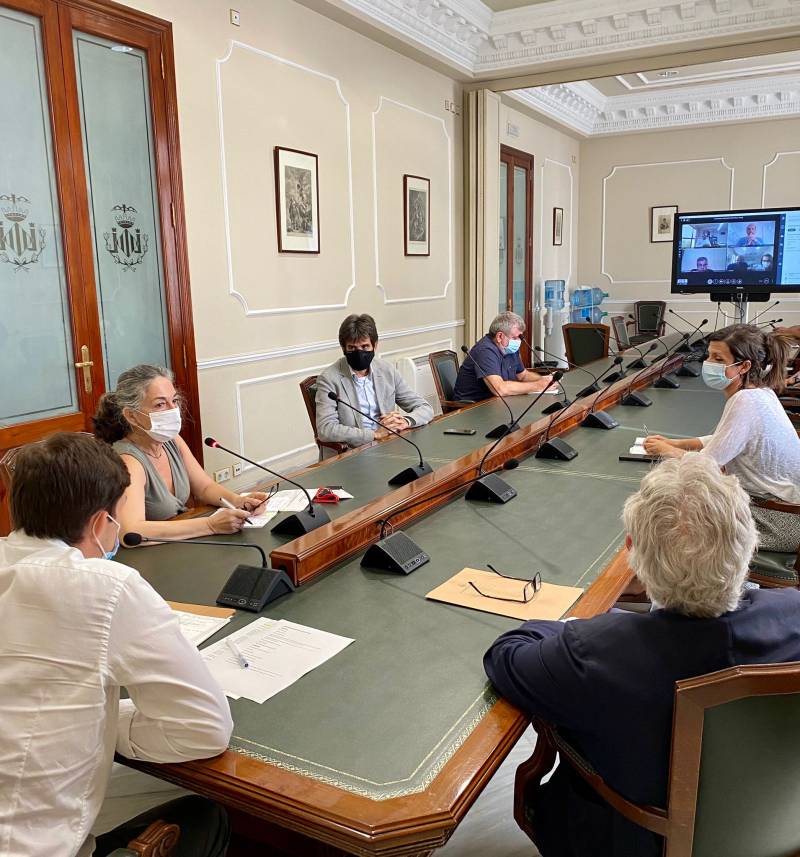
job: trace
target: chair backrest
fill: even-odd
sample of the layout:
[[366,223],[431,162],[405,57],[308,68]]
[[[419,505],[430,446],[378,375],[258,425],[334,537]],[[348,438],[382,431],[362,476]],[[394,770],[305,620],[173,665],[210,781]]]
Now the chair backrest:
[[440,403],[444,409],[445,403],[454,400],[454,389],[459,367],[457,353],[451,350],[443,350],[430,353],[428,359]]
[[316,412],[316,385],[317,375],[313,375],[307,377],[300,382],[299,385],[308,416],[312,426],[315,440],[317,439]]
[[611,317],[611,324],[615,337],[618,350],[625,350],[631,345],[626,323],[625,317],[621,315],[616,315]]
[[670,788],[668,805],[669,829],[665,857],[753,857],[776,857],[800,853],[800,689],[800,663],[737,667],[677,683],[670,770]]
[[569,323],[562,326],[565,343],[567,360],[577,365],[582,365],[608,356],[610,328],[603,324],[581,323]]
[[[16,465],[16,458],[25,445],[6,450],[0,459],[0,480],[7,492],[11,489],[11,482]],[[74,432],[76,433],[93,437],[92,432]],[[37,443],[44,439],[37,441],[32,441],[32,443]]]
[[637,301],[634,305],[634,315],[636,322],[636,329],[641,334],[652,334],[656,336],[662,335],[663,329],[663,322],[666,309],[666,301]]

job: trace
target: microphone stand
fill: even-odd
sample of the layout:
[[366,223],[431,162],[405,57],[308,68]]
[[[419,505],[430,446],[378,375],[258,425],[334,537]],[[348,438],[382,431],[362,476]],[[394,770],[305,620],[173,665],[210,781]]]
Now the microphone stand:
[[272,533],[296,536],[303,535],[330,522],[330,518],[326,510],[321,508],[314,510],[311,495],[304,486],[292,479],[269,469],[265,466],[221,445],[218,441],[208,436],[203,442],[209,447],[220,449],[270,474],[299,488],[305,495],[308,501],[308,505],[306,509],[300,512],[290,514],[270,529]]
[[[570,369],[576,369],[592,377],[593,381],[592,385],[582,389],[576,394],[575,398],[581,398],[600,391],[599,380],[598,376],[583,367],[568,360],[566,357],[562,358],[545,350],[537,345],[533,350],[544,355],[558,360],[562,360],[568,365]],[[572,404],[564,390],[565,400],[564,404],[556,402],[541,411],[544,414],[550,414]]]
[[[652,400],[646,395],[632,390],[633,385],[645,370],[640,370],[632,379],[620,404],[627,406],[647,407],[653,404]],[[689,339],[689,334],[684,334],[681,340],[672,347],[667,349],[658,359],[665,361],[678,346]],[[656,347],[658,343],[653,343],[647,354]]]
[[490,430],[484,437],[492,439],[500,438],[520,428],[515,418],[513,412],[505,398],[498,392],[493,383],[488,380],[488,376],[483,368],[466,345],[461,345],[461,351],[472,360],[473,363],[484,375],[482,379],[491,389],[495,397],[501,400],[509,413],[510,421],[508,424],[501,424]]
[[[595,411],[595,408],[598,403],[603,391],[599,391],[595,397],[590,407],[589,412],[579,425],[584,427],[605,429],[610,430],[619,426],[619,423],[612,415],[605,411]],[[622,362],[622,357],[618,355],[615,359],[615,366]]]
[[[388,484],[394,486],[402,486],[433,472],[431,466],[423,460],[422,453],[417,444],[395,430],[382,426],[385,430],[413,446],[419,455],[419,463],[408,467],[404,469],[389,480]],[[348,408],[369,420],[374,422],[371,416],[361,411],[339,397],[332,391],[328,393],[328,398]]]
[[[576,457],[578,453],[570,444],[558,437],[550,439],[550,432],[554,425],[560,417],[564,415],[564,411],[553,414],[545,430],[544,439],[540,442],[535,455],[536,458],[567,461]],[[603,392],[598,389],[598,393]]]

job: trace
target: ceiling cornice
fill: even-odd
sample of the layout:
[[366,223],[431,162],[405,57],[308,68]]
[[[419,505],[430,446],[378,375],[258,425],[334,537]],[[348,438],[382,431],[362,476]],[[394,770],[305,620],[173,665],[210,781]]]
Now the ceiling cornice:
[[667,90],[632,92],[617,96],[604,96],[588,82],[552,85],[508,93],[525,104],[587,137],[703,125],[800,116],[800,74],[744,80],[719,82]]
[[476,78],[504,71],[536,70],[556,61],[573,60],[580,63],[625,52],[701,42],[746,35],[748,40],[773,37],[800,25],[800,0],[681,0],[668,4],[641,0],[555,0],[494,14],[481,0],[327,0],[339,8],[347,9],[362,19],[372,21],[408,43]]

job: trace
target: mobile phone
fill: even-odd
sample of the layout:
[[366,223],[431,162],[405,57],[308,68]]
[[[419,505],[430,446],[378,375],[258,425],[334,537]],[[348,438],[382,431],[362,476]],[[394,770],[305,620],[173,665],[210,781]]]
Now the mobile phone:
[[443,434],[448,435],[459,435],[470,436],[476,434],[476,429],[472,428],[465,428],[461,429],[455,428],[444,429]]

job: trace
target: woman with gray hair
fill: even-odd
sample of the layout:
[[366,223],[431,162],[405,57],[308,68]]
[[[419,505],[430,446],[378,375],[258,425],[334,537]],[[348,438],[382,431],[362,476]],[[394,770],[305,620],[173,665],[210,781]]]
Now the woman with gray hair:
[[[710,455],[690,453],[658,465],[644,477],[639,491],[628,499],[623,512],[631,568],[638,574],[657,609],[643,614],[615,610],[584,621],[532,621],[502,635],[484,656],[484,667],[496,690],[529,716],[551,722],[615,791],[636,804],[662,807],[666,804],[675,682],[738,665],[800,660],[800,590],[743,589],[748,566],[758,540],[747,496],[736,477],[724,474]],[[530,794],[529,812],[542,857],[662,857],[663,840],[621,817],[591,793],[570,764],[559,764],[549,781]]]
[[[131,481],[119,510],[121,534],[133,531],[152,538],[178,539],[241,531],[247,517],[265,502],[266,494],[254,491],[248,496],[239,495],[215,483],[205,472],[179,433],[181,428],[181,397],[174,387],[172,373],[163,367],[140,365],[121,373],[115,390],[102,397],[93,423],[96,437],[113,445],[128,469]],[[212,516],[181,520],[169,520],[186,510],[190,494],[201,504],[221,507]]]

